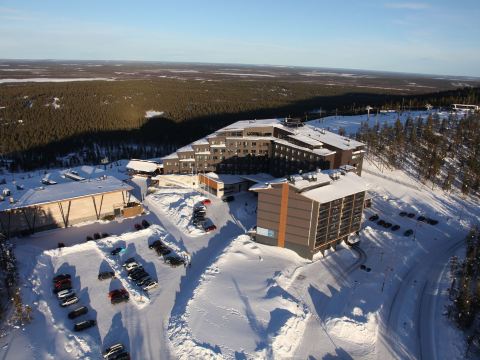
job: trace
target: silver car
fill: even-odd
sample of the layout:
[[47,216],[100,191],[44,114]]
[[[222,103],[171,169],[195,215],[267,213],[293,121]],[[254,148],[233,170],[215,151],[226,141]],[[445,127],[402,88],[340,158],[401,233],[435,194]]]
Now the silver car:
[[66,298],[62,300],[60,300],[60,306],[65,307],[76,303],[80,300],[75,296],[71,296],[71,297]]
[[65,299],[66,298],[71,297],[75,295],[75,293],[73,289],[66,289],[57,293],[57,296],[59,300]]

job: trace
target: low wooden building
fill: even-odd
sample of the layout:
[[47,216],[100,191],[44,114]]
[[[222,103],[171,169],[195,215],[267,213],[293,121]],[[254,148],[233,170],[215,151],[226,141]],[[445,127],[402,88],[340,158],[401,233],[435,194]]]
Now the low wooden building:
[[18,199],[11,198],[0,203],[0,231],[8,237],[16,235],[25,235],[43,230],[68,226],[88,221],[97,220],[107,217],[123,216],[124,209],[133,207],[130,192],[133,188],[125,183],[111,176],[103,176],[99,178],[41,187],[30,189]]

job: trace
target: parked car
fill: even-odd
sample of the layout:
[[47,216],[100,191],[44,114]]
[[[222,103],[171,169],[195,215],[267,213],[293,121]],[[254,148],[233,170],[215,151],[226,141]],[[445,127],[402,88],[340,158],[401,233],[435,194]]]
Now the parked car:
[[115,273],[112,271],[105,271],[98,274],[98,280],[104,280],[112,278],[115,278]]
[[163,242],[159,239],[158,239],[153,242],[154,243],[149,244],[149,248],[152,249],[156,248],[158,246],[162,246],[163,244]]
[[100,233],[94,233],[93,237],[96,241],[97,240],[101,239],[101,237]]
[[392,224],[388,222],[385,222],[383,225],[384,228],[388,228],[392,227]]
[[110,298],[117,295],[122,294],[127,294],[128,296],[128,293],[126,289],[121,288],[119,289],[115,289],[110,291],[108,295]]
[[136,280],[135,279],[135,283],[137,286],[141,286],[148,282],[152,280],[149,274],[148,273],[143,276]]
[[59,291],[57,294],[57,298],[60,300],[70,297],[75,296],[75,293],[73,289],[64,289],[66,290]]
[[204,229],[205,232],[210,232],[216,230],[216,226],[213,224],[207,226],[205,226]]
[[63,278],[54,282],[54,287],[58,288],[59,287],[64,284],[71,284],[71,278]]
[[403,217],[407,216],[407,212],[403,211],[398,214],[402,217]]
[[141,225],[144,227],[142,228],[146,228],[150,227],[150,224],[147,220],[143,219],[141,223]]
[[144,291],[148,291],[158,286],[158,283],[156,281],[152,280],[149,281],[144,283],[142,288],[143,288]]
[[205,199],[201,200],[201,203],[204,205],[209,205],[211,204],[211,200],[209,199]]
[[392,231],[396,231],[401,228],[400,227],[399,225],[393,225],[391,229]]
[[65,298],[60,301],[60,306],[64,307],[77,303],[79,301],[78,297],[74,296],[70,296],[70,297]]
[[69,274],[58,274],[60,275],[56,275],[53,279],[53,283],[56,283],[62,280],[67,279],[71,279],[71,275]]
[[231,202],[235,200],[235,197],[232,195],[228,195],[226,196],[222,196],[222,201],[225,202]]
[[82,306],[68,313],[68,317],[69,319],[73,319],[85,314],[88,313],[88,308],[84,306]]
[[146,272],[146,271],[142,269],[143,270],[133,273],[135,274],[129,275],[129,279],[134,280],[132,281],[137,281],[142,278],[150,275]]
[[167,255],[171,253],[171,249],[170,249],[166,247],[158,247],[160,248],[156,248],[157,255],[159,256],[163,256]]
[[53,293],[57,294],[59,292],[65,290],[71,289],[72,287],[71,283],[69,281],[68,283],[64,283],[59,285],[58,288],[56,285],[53,289]]
[[422,222],[426,222],[426,220],[427,220],[425,216],[419,216],[418,215],[417,220]]
[[86,241],[93,241],[94,240],[92,236],[86,236]]
[[414,218],[415,217],[415,213],[408,213],[407,216],[409,218]]
[[173,267],[176,267],[181,265],[185,265],[186,263],[185,259],[181,257],[177,256],[172,256],[168,257],[165,257],[164,259],[166,263]]
[[437,225],[439,221],[434,219],[428,218],[427,219],[427,223],[431,225]]
[[119,343],[117,343],[105,349],[103,353],[103,357],[108,360],[113,359],[109,357],[111,356],[122,352],[124,352],[124,348],[123,344]]
[[378,214],[375,214],[369,217],[370,222],[371,221],[377,221],[379,218]]
[[125,267],[130,263],[136,262],[135,258],[131,257],[124,261],[124,264],[121,266]]
[[129,300],[129,295],[127,294],[118,294],[120,295],[116,295],[112,297],[111,298],[111,304],[117,304],[123,302],[128,302]]
[[125,267],[126,271],[129,272],[135,269],[136,268],[140,267],[140,265],[136,262],[130,262],[132,263],[128,263]]
[[134,226],[135,230],[139,231],[140,229],[141,231],[142,227],[140,224],[136,223]]
[[106,238],[110,236],[110,234],[106,233],[102,233],[101,236],[101,238]]
[[129,360],[131,359],[129,353],[125,351],[114,354],[106,360]]
[[124,251],[125,251],[125,248],[123,247],[119,247],[115,248],[115,249],[111,251],[111,255],[115,256],[119,254]]
[[381,226],[385,226],[384,225],[386,222],[382,219],[378,221],[377,224]]
[[195,211],[199,211],[201,210],[206,211],[207,209],[205,205],[206,204],[204,204],[200,202],[195,205],[194,206],[194,213]]
[[96,322],[95,320],[86,320],[75,324],[74,327],[74,331],[79,331],[84,330],[91,327],[95,326]]
[[411,229],[409,229],[404,232],[404,236],[408,236],[407,237],[412,235],[413,234],[413,230]]

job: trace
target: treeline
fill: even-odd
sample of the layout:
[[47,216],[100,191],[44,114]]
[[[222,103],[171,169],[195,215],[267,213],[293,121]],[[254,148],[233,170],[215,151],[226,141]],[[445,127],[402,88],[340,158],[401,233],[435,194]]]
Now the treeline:
[[[0,86],[0,155],[13,161],[23,169],[57,165],[58,157],[70,152],[93,152],[96,146],[105,149],[113,161],[123,153],[107,149],[124,144],[134,156],[161,156],[178,147],[205,135],[227,124],[240,119],[293,116],[316,117],[311,111],[320,108],[327,113],[351,114],[365,111],[366,104],[381,108],[423,108],[427,102],[435,106],[447,106],[454,102],[479,102],[480,92],[476,87],[421,95],[377,94],[375,89],[367,89],[362,93],[358,93],[356,88],[337,87],[305,82],[266,81],[202,81],[167,79],[150,80],[102,81],[62,83],[6,84]],[[161,118],[146,119],[144,113],[149,110],[164,112]],[[135,152],[137,145],[142,149],[151,146],[156,150]]]
[[457,188],[461,189],[463,194],[478,194],[480,187],[480,115],[476,114],[458,117],[452,114],[447,118],[440,119],[437,113],[425,119],[419,118],[408,118],[403,125],[399,119],[392,125],[383,124],[376,124],[370,127],[367,123],[362,123],[356,138],[366,143],[368,152],[374,155],[381,166],[401,168],[416,175],[421,181],[434,187],[438,186],[447,191]]

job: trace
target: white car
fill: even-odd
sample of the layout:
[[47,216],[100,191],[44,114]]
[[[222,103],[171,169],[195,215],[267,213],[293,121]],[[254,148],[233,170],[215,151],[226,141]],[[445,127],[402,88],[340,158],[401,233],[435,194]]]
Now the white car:
[[57,296],[59,300],[70,297],[75,295],[75,293],[73,289],[66,289],[57,293]]
[[129,272],[134,269],[140,266],[139,265],[139,264],[135,262],[131,262],[131,263],[126,264],[125,268],[127,272]]
[[65,307],[76,303],[80,300],[75,296],[73,296],[60,300],[60,306]]
[[124,351],[124,346],[120,342],[109,347],[104,351],[103,356],[106,360],[107,359],[114,354],[116,354]]
[[156,281],[152,280],[153,281],[150,281],[145,284],[144,283],[143,290],[146,291],[150,290],[158,286],[158,283]]

